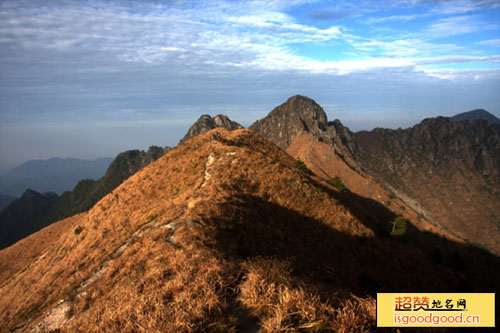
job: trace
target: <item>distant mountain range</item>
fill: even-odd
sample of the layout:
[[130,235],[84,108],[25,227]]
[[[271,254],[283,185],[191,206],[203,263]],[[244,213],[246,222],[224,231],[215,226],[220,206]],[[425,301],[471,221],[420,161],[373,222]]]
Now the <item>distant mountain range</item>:
[[452,117],[451,118],[456,121],[467,121],[472,122],[476,120],[484,120],[488,122],[490,124],[500,124],[500,119],[499,119],[490,113],[486,111],[483,109],[477,109],[471,111],[458,114]]
[[72,189],[80,179],[98,179],[103,176],[107,168],[113,159],[111,158],[101,158],[93,160],[86,160],[71,158],[59,158],[55,157],[47,160],[30,160],[0,176],[0,193],[6,195],[15,197],[19,197],[27,188],[41,193],[46,192],[53,192],[59,195],[68,190]]
[[25,191],[23,195],[18,199],[11,201],[0,213],[0,249],[10,245],[38,230],[56,221],[88,210],[103,197],[109,193],[118,186],[126,179],[148,164],[162,156],[169,148],[163,148],[152,146],[148,151],[132,150],[121,153],[114,159],[102,177],[97,180],[89,179],[80,180],[72,191],[66,191],[60,196],[52,192],[42,194],[30,189]]

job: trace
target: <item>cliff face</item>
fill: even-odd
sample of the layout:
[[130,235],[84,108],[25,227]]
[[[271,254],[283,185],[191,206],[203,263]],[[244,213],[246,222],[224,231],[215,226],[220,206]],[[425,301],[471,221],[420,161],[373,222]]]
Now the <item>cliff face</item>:
[[231,120],[225,115],[220,114],[212,118],[210,115],[205,114],[200,117],[190,128],[184,137],[180,142],[187,140],[207,131],[217,128],[224,128],[230,130],[234,130],[244,128],[240,124]]
[[403,130],[376,129],[370,132],[362,131],[354,135],[357,145],[356,156],[361,165],[381,183],[389,185],[415,199],[431,214],[430,218],[438,225],[471,242],[479,244],[500,255],[500,190],[500,125],[491,125],[486,121],[482,120],[471,122],[458,122],[448,118],[439,117],[425,120],[411,128]]

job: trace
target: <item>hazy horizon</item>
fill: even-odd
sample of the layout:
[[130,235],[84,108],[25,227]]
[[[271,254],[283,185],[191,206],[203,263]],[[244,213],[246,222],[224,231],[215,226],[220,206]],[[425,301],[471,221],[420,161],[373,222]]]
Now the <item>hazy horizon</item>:
[[347,1],[289,1],[271,0],[236,2],[216,1],[181,2],[177,1],[85,1],[4,1],[0,3],[0,174],[30,159],[46,159],[57,156],[90,159],[115,156],[124,150],[176,145],[192,123],[202,114],[226,114],[246,127],[297,93],[310,97],[324,108],[330,120],[338,119],[353,131],[368,130],[378,127],[394,128],[411,126],[428,117],[448,116],[480,108],[500,117],[500,3],[496,1],[414,1],[358,1],[355,5]]

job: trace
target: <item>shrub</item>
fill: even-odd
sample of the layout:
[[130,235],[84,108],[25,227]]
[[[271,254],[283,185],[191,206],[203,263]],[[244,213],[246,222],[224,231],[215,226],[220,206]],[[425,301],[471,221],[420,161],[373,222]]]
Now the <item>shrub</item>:
[[333,186],[338,190],[342,192],[345,192],[347,189],[343,181],[340,177],[336,176],[335,177],[329,180],[328,183]]
[[81,234],[80,233],[83,231],[83,227],[79,226],[77,226],[74,231],[75,235]]
[[295,167],[301,171],[301,172],[306,173],[311,173],[311,172],[303,161],[299,159],[297,159],[295,165]]
[[407,229],[407,225],[406,227],[408,221],[403,217],[402,216],[398,216],[391,222],[393,225],[393,226],[391,234],[393,236],[401,236],[405,234]]

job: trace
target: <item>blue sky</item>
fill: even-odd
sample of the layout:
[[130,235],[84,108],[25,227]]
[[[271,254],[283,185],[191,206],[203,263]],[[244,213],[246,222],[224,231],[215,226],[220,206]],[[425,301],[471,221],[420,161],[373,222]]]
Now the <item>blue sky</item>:
[[175,145],[193,122],[203,113],[215,114],[222,113],[247,126],[296,93],[307,95],[322,105],[331,120],[338,118],[354,131],[379,127],[408,127],[427,117],[442,115],[447,116],[477,108],[483,108],[498,116],[500,111],[500,0],[458,1],[419,0],[341,1],[279,0],[239,1],[0,1],[0,168],[0,173],[31,158],[68,157],[92,158],[114,155],[124,150],[159,145]]

